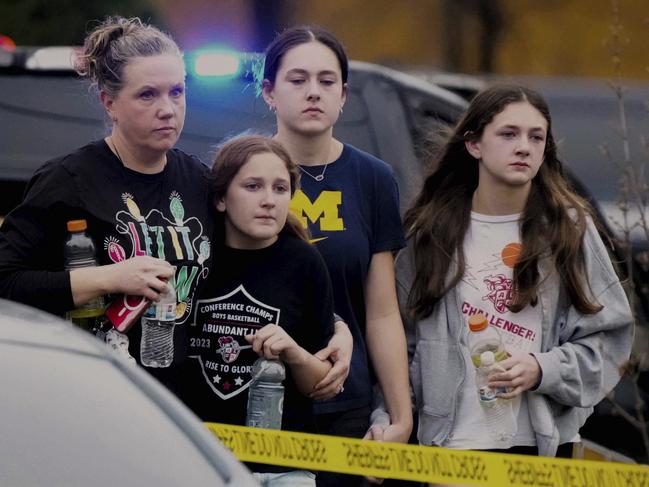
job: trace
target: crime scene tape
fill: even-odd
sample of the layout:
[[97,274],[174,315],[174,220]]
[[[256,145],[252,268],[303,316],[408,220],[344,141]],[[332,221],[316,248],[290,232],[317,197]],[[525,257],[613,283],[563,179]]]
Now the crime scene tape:
[[577,460],[473,451],[453,450],[436,447],[375,442],[341,437],[262,429],[214,423],[205,423],[209,430],[242,461],[293,467],[301,469],[330,471],[357,475],[437,483],[483,486],[516,487],[649,487],[649,466],[584,460]]

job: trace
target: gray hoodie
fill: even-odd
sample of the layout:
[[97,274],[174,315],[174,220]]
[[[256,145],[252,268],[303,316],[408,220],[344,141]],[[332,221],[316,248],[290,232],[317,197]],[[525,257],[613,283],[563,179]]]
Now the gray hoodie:
[[[526,391],[530,416],[540,455],[555,456],[558,445],[573,439],[597,403],[616,385],[620,378],[619,368],[629,358],[633,336],[633,318],[627,299],[594,224],[589,219],[584,238],[585,267],[592,296],[604,309],[593,315],[581,315],[570,303],[559,276],[549,258],[541,259],[539,267],[541,281],[538,305],[542,311],[542,335],[541,352],[534,354],[541,368],[542,378],[536,390]],[[410,378],[419,418],[418,440],[423,445],[442,445],[453,428],[458,408],[458,398],[466,376],[465,365],[460,346],[460,333],[465,324],[455,289],[448,292],[431,315],[420,321],[411,320],[405,310],[414,274],[413,247],[409,246],[398,255],[396,262],[397,291],[407,338]],[[381,417],[379,408],[372,417]]]

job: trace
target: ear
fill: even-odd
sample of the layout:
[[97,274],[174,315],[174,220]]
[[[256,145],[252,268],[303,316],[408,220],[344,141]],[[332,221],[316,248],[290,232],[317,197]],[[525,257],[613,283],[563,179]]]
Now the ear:
[[262,83],[262,95],[265,101],[270,108],[274,107],[274,101],[273,84],[268,79],[264,79]]
[[214,202],[215,206],[217,210],[218,211],[223,213],[226,209],[225,201],[224,198],[222,198],[216,199],[215,197]]
[[481,159],[480,141],[476,140],[466,140],[465,143],[466,150],[468,151],[470,155],[476,159]]
[[114,99],[110,96],[103,90],[100,93],[100,100],[107,114],[113,123],[117,120],[114,108]]
[[348,83],[344,83],[342,89],[342,91],[341,108],[346,102],[348,90]]

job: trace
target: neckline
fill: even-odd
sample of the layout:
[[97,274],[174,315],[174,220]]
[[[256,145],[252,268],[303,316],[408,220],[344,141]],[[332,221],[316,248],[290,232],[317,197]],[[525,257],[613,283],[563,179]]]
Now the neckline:
[[[110,135],[102,139],[107,149],[114,157],[118,162],[120,166],[124,168],[127,172],[140,175],[147,176],[156,176],[161,174],[165,172],[169,164],[169,153],[171,150],[167,151],[165,155],[165,161],[163,166],[161,170],[154,172],[145,172],[134,169],[127,166],[122,159],[116,146]],[[109,144],[107,139],[111,139]]]
[[130,168],[124,165],[112,150],[105,139],[101,139],[101,143],[103,143],[103,148],[112,163],[123,172],[126,176],[136,178],[145,181],[155,181],[161,178],[164,178],[169,171],[170,166],[173,164],[174,158],[171,150],[167,152],[167,161],[164,167],[161,171],[154,173],[144,173]]
[[232,247],[223,242],[223,248],[226,252],[236,254],[244,254],[249,255],[253,254],[258,255],[262,253],[270,252],[277,247],[282,239],[282,233],[280,232],[277,237],[278,237],[274,242],[269,245],[265,247],[254,249],[245,249]]
[[305,165],[301,163],[299,165],[300,167],[309,169],[314,168],[323,168],[324,166],[328,166],[328,171],[332,170],[337,164],[338,166],[340,162],[344,160],[349,150],[348,144],[342,142],[343,148],[339,156],[334,160],[328,163],[319,164],[315,165]]
[[476,221],[488,223],[498,223],[519,222],[522,213],[518,213],[505,215],[488,215],[472,211],[471,210],[471,219]]

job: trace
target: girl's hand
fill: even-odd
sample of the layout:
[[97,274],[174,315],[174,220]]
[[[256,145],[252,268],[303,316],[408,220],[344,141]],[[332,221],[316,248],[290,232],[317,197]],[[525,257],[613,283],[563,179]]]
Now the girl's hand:
[[505,387],[511,390],[507,393],[500,394],[497,396],[507,399],[515,397],[525,391],[536,387],[540,381],[541,375],[541,369],[535,357],[531,354],[524,352],[517,351],[512,353],[510,357],[497,363],[497,364],[505,369],[505,372],[493,372],[489,378],[489,386],[493,388],[498,387]]
[[245,339],[251,344],[254,351],[261,356],[267,359],[281,360],[290,365],[303,363],[305,350],[294,341],[283,328],[277,325],[269,324],[260,329],[255,335],[246,335]]
[[[407,444],[411,433],[412,427],[403,427],[403,425],[393,424],[388,425],[374,424],[368,430],[363,439],[381,442],[397,442]],[[371,477],[365,477],[369,483],[376,484],[382,484],[384,480],[383,478]]]
[[107,292],[112,293],[122,293],[131,295],[142,296],[155,301],[159,299],[160,294],[166,287],[166,281],[172,277],[173,273],[173,268],[169,263],[164,260],[147,256],[138,256],[105,267],[107,271]]
[[332,362],[333,366],[322,380],[316,384],[314,390],[309,396],[311,399],[320,401],[329,399],[334,397],[341,392],[345,381],[349,372],[353,349],[353,338],[347,325],[339,320],[336,324],[336,331],[329,341],[328,346],[316,353],[315,357],[321,360],[328,360]]

